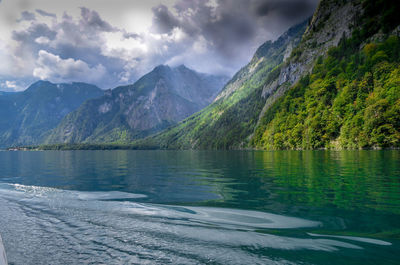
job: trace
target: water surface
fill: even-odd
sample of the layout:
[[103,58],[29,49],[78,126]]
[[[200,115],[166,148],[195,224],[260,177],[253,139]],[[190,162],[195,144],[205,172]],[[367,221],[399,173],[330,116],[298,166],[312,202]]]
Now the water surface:
[[42,152],[0,152],[0,228],[10,264],[79,264],[83,263],[130,264],[326,264],[377,264],[400,264],[400,151],[290,151],[268,152],[234,151],[46,151]]

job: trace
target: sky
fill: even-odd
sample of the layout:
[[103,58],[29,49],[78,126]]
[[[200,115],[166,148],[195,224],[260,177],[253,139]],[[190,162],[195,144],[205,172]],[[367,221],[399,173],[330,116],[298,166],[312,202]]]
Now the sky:
[[0,91],[20,91],[26,89],[33,81],[46,80],[57,83],[84,82],[95,84],[104,89],[132,83],[158,65],[166,64],[172,67],[183,64],[199,72],[231,76],[250,60],[258,46],[268,40],[274,40],[290,27],[305,20],[312,15],[319,0],[67,0],[0,0]]

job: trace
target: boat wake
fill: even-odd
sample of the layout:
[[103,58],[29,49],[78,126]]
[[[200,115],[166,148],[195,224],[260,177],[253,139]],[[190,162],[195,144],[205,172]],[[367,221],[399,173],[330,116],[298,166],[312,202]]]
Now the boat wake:
[[0,265],[7,265],[7,260],[5,251],[4,246],[2,241],[2,237],[0,235]]
[[145,195],[120,192],[92,192],[70,191],[51,188],[10,184],[0,184],[0,232],[3,236],[9,261],[16,264],[27,264],[124,263],[196,264],[201,263],[241,264],[277,263],[288,264],[296,262],[275,257],[272,251],[296,251],[307,250],[333,252],[342,249],[363,249],[363,244],[386,245],[390,242],[358,238],[311,234],[305,234],[299,237],[285,236],[269,233],[277,230],[316,228],[321,226],[321,222],[255,211],[222,208],[164,205],[134,202],[135,199],[145,198]]

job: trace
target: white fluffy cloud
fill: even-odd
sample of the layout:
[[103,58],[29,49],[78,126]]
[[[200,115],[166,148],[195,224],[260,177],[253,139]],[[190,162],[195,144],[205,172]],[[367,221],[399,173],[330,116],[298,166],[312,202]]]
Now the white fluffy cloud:
[[5,84],[6,87],[9,88],[13,89],[17,88],[16,81],[6,81]]
[[4,82],[4,86],[5,86],[7,91],[20,91],[24,89],[24,87],[22,87],[16,82],[18,81],[8,81],[8,80]]
[[92,68],[86,63],[80,60],[75,60],[71,58],[66,59],[62,59],[58,56],[43,50],[40,50],[38,54],[37,65],[33,71],[33,76],[37,77],[43,80],[49,80],[53,82],[77,81],[81,81],[90,83],[96,81],[101,80],[106,73],[106,69],[103,65],[99,64]]
[[11,92],[15,92],[22,91],[26,88],[21,82],[13,80],[12,81],[8,80],[0,80],[0,88],[2,91]]
[[41,36],[35,39],[35,41],[36,43],[41,44],[48,44],[50,42],[49,38],[48,38],[44,36]]

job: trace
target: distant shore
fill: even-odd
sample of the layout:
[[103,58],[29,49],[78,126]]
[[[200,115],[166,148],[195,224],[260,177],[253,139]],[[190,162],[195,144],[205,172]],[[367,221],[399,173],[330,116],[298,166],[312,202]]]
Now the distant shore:
[[[187,149],[165,148],[161,148],[158,146],[152,146],[132,144],[114,144],[60,144],[42,145],[32,146],[10,147],[3,150],[8,151],[61,151],[84,150],[216,150],[214,149]],[[295,151],[318,150],[328,150],[332,151],[353,150],[400,150],[400,147],[368,147],[370,148],[355,149],[333,148],[307,149],[285,149],[273,150],[253,148],[231,149],[217,149],[220,150],[227,150],[235,151],[233,150],[252,151]]]

